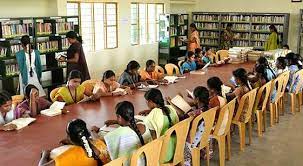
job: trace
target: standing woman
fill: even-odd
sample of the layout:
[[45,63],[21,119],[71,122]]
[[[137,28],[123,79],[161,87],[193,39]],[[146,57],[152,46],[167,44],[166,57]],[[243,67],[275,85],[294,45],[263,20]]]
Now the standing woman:
[[271,33],[265,44],[265,49],[266,51],[270,50],[274,50],[278,48],[279,43],[278,32],[275,26],[274,25],[270,25],[269,28]]
[[77,70],[81,72],[82,76],[82,81],[89,80],[90,78],[90,76],[86,61],[84,53],[82,46],[82,40],[80,36],[75,32],[73,31],[71,31],[66,34],[66,38],[67,37],[69,43],[71,44],[67,51],[67,58],[60,58],[59,61],[62,62],[67,62],[67,75],[73,70]]
[[29,84],[35,85],[38,89],[39,91],[40,97],[46,95],[40,83],[42,74],[42,68],[40,56],[40,52],[38,50],[34,50],[32,46],[30,44],[30,37],[27,35],[21,37],[21,44],[23,49],[16,53],[16,57],[18,65],[20,72],[19,78],[20,86],[20,94],[23,95],[24,93],[24,87]]
[[195,52],[195,49],[200,48],[200,38],[199,33],[195,24],[193,23],[191,24],[190,25],[190,31],[189,35],[188,44],[187,51],[190,51]]
[[233,42],[234,38],[234,33],[232,31],[232,24],[230,23],[228,23],[225,30],[224,30],[221,39],[222,37],[221,41],[222,39],[222,46],[221,46],[223,50],[227,50],[232,47]]

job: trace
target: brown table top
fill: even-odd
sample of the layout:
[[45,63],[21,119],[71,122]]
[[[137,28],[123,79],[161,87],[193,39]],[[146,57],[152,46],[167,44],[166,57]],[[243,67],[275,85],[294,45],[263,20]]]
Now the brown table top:
[[[74,105],[68,107],[69,113],[67,114],[54,117],[39,116],[35,122],[27,127],[18,131],[8,132],[0,132],[0,165],[8,165],[6,166],[19,165],[26,166],[37,165],[39,160],[41,151],[44,149],[52,149],[59,146],[59,141],[66,136],[65,131],[68,121],[76,118],[80,118],[87,122],[89,128],[94,125],[103,126],[105,121],[109,119],[116,119],[114,108],[117,103],[124,100],[128,100],[134,104],[136,113],[148,109],[144,97],[144,92],[136,91],[134,95],[130,95],[118,97],[104,97],[99,102]],[[206,86],[207,79],[213,76],[218,76],[223,82],[227,82],[232,75],[232,71],[239,67],[243,67],[250,71],[252,69],[253,63],[245,63],[247,64],[231,65],[231,64],[216,68],[210,67],[205,75],[188,75],[186,79],[179,79],[178,83],[172,84],[168,86],[160,86],[159,88],[165,97],[170,96],[172,97],[179,92],[186,94],[185,89],[193,90],[197,86]]]

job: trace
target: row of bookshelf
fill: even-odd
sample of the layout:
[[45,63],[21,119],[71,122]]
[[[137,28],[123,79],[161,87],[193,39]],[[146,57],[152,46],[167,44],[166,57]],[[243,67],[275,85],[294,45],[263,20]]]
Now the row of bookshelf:
[[264,40],[268,39],[269,35],[270,34],[252,34],[251,37],[252,39],[257,40]]
[[236,22],[234,21],[239,22],[249,22],[250,20],[250,16],[244,15],[237,16],[225,15],[227,16],[223,15],[225,16],[222,15],[221,17],[222,21],[229,21]]
[[196,21],[194,22],[198,21],[202,22],[205,21],[209,21],[218,22],[219,20],[219,15],[205,15],[201,14],[203,15],[194,15],[193,17],[193,21]]
[[[269,26],[267,25],[252,25],[252,30],[255,31],[269,31]],[[275,27],[277,28],[278,32],[282,32],[284,28],[284,26],[282,25],[276,25]]]
[[218,39],[202,39],[201,41],[201,45],[205,44],[209,44],[214,45],[218,44],[219,40],[218,42]]
[[218,29],[219,28],[219,24],[217,23],[195,23],[195,24],[198,29]]
[[3,38],[7,38],[16,37],[24,35],[29,34],[30,29],[32,26],[32,24],[30,23],[28,24],[16,24],[2,25],[2,36]]
[[265,45],[265,41],[254,41],[253,40],[252,45],[259,47],[261,47]]
[[[250,25],[248,24],[233,24],[232,27],[232,29],[237,30],[249,30],[250,29]],[[228,24],[223,24],[222,28],[224,28],[225,29],[227,25]]]
[[172,15],[170,18],[170,25],[176,26],[177,25],[183,25],[186,23],[184,22],[188,20],[188,15]]
[[43,42],[37,43],[37,49],[42,53],[54,51],[57,51],[59,46],[58,45],[58,41],[45,41],[47,42]]
[[39,22],[38,24],[37,22],[36,29],[37,35],[51,34],[52,33],[51,24],[52,23],[45,23]]
[[252,22],[261,22],[265,23],[263,22],[270,23],[284,23],[285,19],[285,17],[283,16],[253,16],[252,18]]
[[242,46],[247,47],[251,44],[247,41],[234,41],[233,45],[236,46]]

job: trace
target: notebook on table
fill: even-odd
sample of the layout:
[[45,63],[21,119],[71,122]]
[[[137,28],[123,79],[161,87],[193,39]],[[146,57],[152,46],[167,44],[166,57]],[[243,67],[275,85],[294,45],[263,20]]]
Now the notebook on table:
[[6,124],[5,126],[8,125],[13,124],[17,126],[17,129],[15,130],[19,130],[27,126],[31,123],[35,121],[36,119],[37,118],[32,118],[28,117],[30,118],[22,118],[16,119],[11,122]]
[[43,115],[49,116],[53,117],[51,116],[56,116],[62,114],[62,109],[64,108],[65,104],[65,102],[60,102],[56,101],[49,107],[51,108],[41,111],[42,116]]

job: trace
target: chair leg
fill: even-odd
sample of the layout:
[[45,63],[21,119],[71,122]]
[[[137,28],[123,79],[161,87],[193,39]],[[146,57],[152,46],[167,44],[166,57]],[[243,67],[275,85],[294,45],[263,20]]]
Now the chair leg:
[[301,91],[298,95],[299,100],[298,98],[299,101],[299,105],[298,112],[301,112],[301,107],[303,102],[302,101],[302,93]]
[[240,150],[243,151],[244,151],[245,145],[245,123],[241,123],[237,126],[239,127],[239,131],[240,145]]
[[266,110],[264,110],[263,113],[262,120],[263,118],[262,131],[265,132],[266,130]]
[[274,122],[279,123],[279,106],[277,101],[275,104],[275,119],[276,121]]
[[290,95],[291,99],[291,112],[294,116],[295,112],[295,105],[296,101],[295,103],[296,98],[295,100],[295,94],[291,93]]
[[248,123],[249,129],[248,131],[249,135],[249,145],[251,145],[252,141],[252,120],[250,119]]
[[193,166],[200,166],[200,150],[197,148],[193,148],[191,153],[192,157],[192,162]]
[[272,127],[274,124],[274,118],[275,114],[274,116],[275,112],[274,110],[275,108],[273,103],[271,103],[270,106],[270,126]]
[[[206,165],[208,166],[210,165],[210,148],[209,145],[206,146],[206,155],[207,155]],[[199,164],[198,166],[200,166]],[[200,163],[199,163],[200,164]]]
[[256,110],[257,124],[258,136],[261,137],[262,135],[262,117],[261,119],[262,114],[262,112],[261,114],[259,110]]
[[218,140],[219,150],[219,154],[220,166],[225,166],[225,137],[221,136],[221,138],[220,136]]
[[284,115],[284,97],[283,95],[279,101],[279,105],[281,109],[279,111],[279,115],[282,114],[280,115]]
[[227,134],[227,160],[230,160],[231,158],[231,136],[229,131]]

